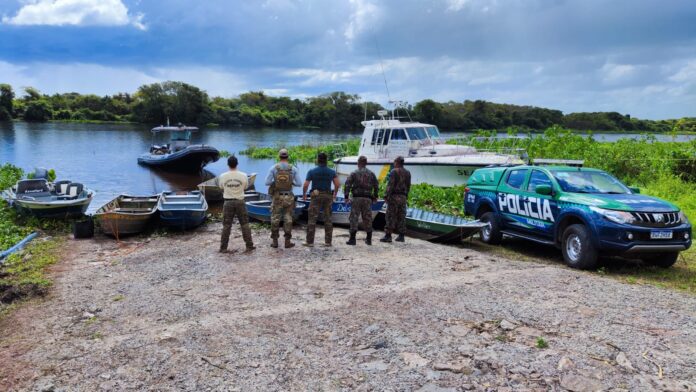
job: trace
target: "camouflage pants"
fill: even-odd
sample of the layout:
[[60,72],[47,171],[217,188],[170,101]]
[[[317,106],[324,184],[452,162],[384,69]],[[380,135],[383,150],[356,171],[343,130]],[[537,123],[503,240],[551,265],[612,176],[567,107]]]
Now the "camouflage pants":
[[329,245],[332,241],[332,233],[333,227],[331,219],[333,196],[331,192],[320,192],[316,195],[312,195],[309,207],[308,216],[308,221],[306,241],[307,243],[312,244],[314,240],[316,228],[316,222],[321,211],[323,217],[325,236],[325,243]]
[[241,226],[242,236],[247,247],[253,246],[252,238],[246,206],[244,200],[225,200],[223,207],[223,228],[221,237],[220,250],[227,250],[232,224],[234,219],[236,216]]
[[405,234],[405,221],[407,209],[407,197],[404,195],[393,195],[387,200],[386,223],[386,229],[393,233],[396,232],[400,234]]
[[293,212],[295,205],[294,195],[290,194],[281,194],[275,193],[272,198],[271,215],[271,238],[276,240],[279,236],[279,230],[281,218],[283,222],[284,238],[291,239],[291,234],[293,222]]
[[358,229],[360,216],[362,218],[363,225],[367,233],[372,232],[372,201],[370,198],[362,197],[353,197],[351,203],[351,209],[349,217],[350,227],[350,231],[357,231]]

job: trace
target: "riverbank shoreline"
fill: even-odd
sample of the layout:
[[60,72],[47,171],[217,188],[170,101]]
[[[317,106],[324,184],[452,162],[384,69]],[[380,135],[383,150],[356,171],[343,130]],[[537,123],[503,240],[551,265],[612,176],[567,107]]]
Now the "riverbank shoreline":
[[[408,238],[406,244],[380,244],[369,247],[359,240],[357,247],[344,246],[348,231],[336,228],[333,248],[270,249],[268,228],[254,224],[254,239],[258,249],[248,256],[240,253],[243,245],[235,224],[231,246],[239,252],[227,255],[217,253],[221,223],[210,223],[193,232],[130,238],[120,242],[100,236],[92,240],[67,240],[61,260],[50,269],[55,282],[46,298],[24,304],[0,321],[0,384],[6,390],[134,389],[227,390],[385,389],[490,388],[501,390],[566,388],[579,390],[623,386],[630,390],[663,390],[696,387],[692,347],[696,322],[696,297],[648,286],[624,284],[600,275],[568,269],[559,263],[544,265],[483,253],[464,246],[443,246]],[[295,229],[296,243],[304,237],[300,227]]]

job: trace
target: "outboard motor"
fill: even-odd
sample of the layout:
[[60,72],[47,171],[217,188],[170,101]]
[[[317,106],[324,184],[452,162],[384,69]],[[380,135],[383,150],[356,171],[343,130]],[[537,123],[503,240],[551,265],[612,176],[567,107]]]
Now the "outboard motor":
[[35,168],[33,173],[31,177],[33,179],[41,179],[48,180],[48,170],[44,168]]

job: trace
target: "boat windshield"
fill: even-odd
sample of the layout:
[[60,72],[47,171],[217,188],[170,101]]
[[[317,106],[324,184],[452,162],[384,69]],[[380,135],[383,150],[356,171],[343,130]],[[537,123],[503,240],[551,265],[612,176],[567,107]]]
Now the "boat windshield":
[[432,127],[427,127],[426,129],[428,134],[431,139],[434,139],[439,138],[440,135],[438,130],[436,126],[435,128],[434,126]]
[[182,140],[186,141],[191,139],[191,131],[183,130],[185,131],[172,131],[171,134],[171,140],[176,141],[178,140]]
[[607,173],[599,171],[581,171],[553,170],[552,173],[561,188],[564,192],[581,193],[621,194],[627,194],[632,192],[628,188],[617,179]]
[[409,136],[410,140],[414,141],[415,140],[423,140],[428,139],[428,133],[427,133],[425,128],[421,127],[416,127],[412,128],[406,128]]

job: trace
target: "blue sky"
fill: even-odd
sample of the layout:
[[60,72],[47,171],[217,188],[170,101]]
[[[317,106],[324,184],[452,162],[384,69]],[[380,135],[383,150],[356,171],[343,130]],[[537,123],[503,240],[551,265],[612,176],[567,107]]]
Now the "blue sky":
[[564,111],[617,111],[638,117],[658,119],[696,115],[696,0],[679,0],[269,0],[247,1],[213,0],[0,0],[0,81],[16,87],[33,86],[47,93],[74,91],[99,94],[135,91],[140,84],[178,79],[198,86],[215,95],[230,97],[249,90],[265,90],[268,94],[304,97],[340,90],[384,103],[388,101],[381,71],[384,67],[392,98],[414,103],[427,97],[441,101],[474,99],[557,108]]

